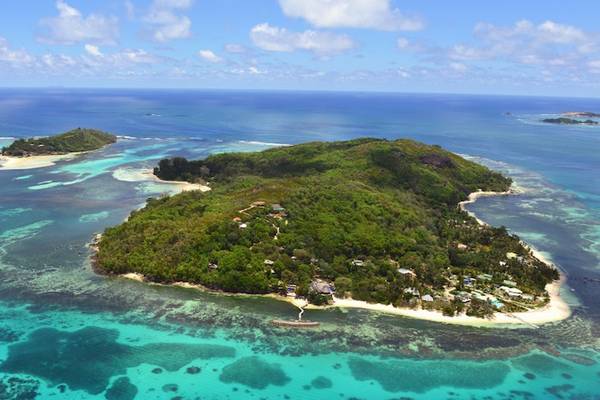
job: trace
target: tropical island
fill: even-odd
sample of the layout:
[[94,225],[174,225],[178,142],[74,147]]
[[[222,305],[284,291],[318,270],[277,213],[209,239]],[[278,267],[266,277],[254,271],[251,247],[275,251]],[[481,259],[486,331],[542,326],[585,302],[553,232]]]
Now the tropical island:
[[93,129],[77,128],[70,131],[60,134],[48,137],[22,139],[18,139],[8,146],[1,149],[1,154],[5,156],[18,157],[26,157],[46,155],[62,155],[70,153],[93,151],[109,144],[115,143],[117,139],[116,135]]
[[58,161],[71,159],[82,153],[97,150],[105,146],[117,142],[116,135],[93,129],[77,128],[70,131],[57,135],[46,137],[22,139],[18,139],[8,146],[2,148],[0,152],[0,169],[27,169],[45,167],[53,165]]
[[565,125],[597,125],[600,124],[596,121],[589,119],[585,120],[581,120],[570,118],[564,117],[561,117],[557,118],[548,118],[541,120],[541,121],[545,123]]
[[540,259],[514,235],[505,229],[483,225],[457,205],[479,191],[507,192],[512,184],[510,179],[440,148],[408,140],[387,140],[367,138],[341,142],[315,142],[251,153],[218,154],[196,162],[178,158],[161,160],[153,172],[159,179],[203,184],[210,181],[212,190],[206,193],[195,191],[149,200],[145,208],[132,212],[126,222],[106,230],[97,243],[93,266],[100,273],[143,277],[147,281],[168,284],[181,282],[223,292],[279,295],[283,298],[305,301],[317,306],[366,304],[397,309],[429,310],[449,316],[491,317],[498,314],[539,310],[550,303],[547,287],[559,278],[558,270]]

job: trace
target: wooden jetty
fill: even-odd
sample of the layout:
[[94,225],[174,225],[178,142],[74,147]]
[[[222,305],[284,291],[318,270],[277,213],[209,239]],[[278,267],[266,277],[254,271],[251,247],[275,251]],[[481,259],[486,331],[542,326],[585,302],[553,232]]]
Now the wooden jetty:
[[291,320],[272,320],[272,324],[282,327],[299,328],[312,328],[317,327],[321,324],[320,323],[315,321]]
[[300,311],[298,315],[298,319],[294,320],[280,320],[276,319],[271,321],[274,325],[282,327],[299,328],[312,328],[317,327],[321,324],[319,322],[306,320],[302,320],[302,316],[304,313],[304,307],[307,305],[296,305]]

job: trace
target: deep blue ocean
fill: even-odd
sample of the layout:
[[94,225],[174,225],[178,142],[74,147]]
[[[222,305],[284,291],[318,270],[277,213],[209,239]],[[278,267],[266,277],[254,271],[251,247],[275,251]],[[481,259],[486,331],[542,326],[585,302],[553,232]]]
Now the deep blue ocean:
[[[0,89],[0,147],[18,138],[54,134],[81,126],[106,130],[121,136],[117,144],[50,167],[25,170],[0,170],[0,399],[459,399],[600,399],[600,127],[543,125],[539,120],[567,111],[600,111],[600,99],[414,94],[200,91]],[[88,244],[95,234],[122,221],[149,198],[176,192],[176,186],[139,179],[137,170],[153,167],[159,159],[176,154],[197,159],[217,152],[262,150],[273,146],[319,140],[341,140],[367,136],[393,139],[406,137],[445,147],[513,177],[519,195],[481,199],[469,209],[492,225],[504,225],[551,258],[568,276],[562,293],[574,310],[570,319],[537,328],[477,328],[445,325],[360,310],[309,311],[307,317],[321,322],[320,329],[299,331],[272,327],[270,320],[295,316],[297,311],[289,304],[265,298],[223,296],[96,275],[90,268]]]

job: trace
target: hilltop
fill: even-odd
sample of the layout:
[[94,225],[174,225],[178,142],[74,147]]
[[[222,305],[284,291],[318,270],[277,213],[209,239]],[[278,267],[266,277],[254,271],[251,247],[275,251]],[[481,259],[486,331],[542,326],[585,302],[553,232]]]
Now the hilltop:
[[557,270],[539,260],[513,235],[502,228],[483,226],[456,205],[478,190],[504,192],[512,185],[510,179],[440,148],[408,140],[357,139],[343,142],[315,142],[251,153],[220,154],[196,161],[177,158],[161,160],[154,172],[161,179],[204,183],[209,181],[213,190],[207,193],[191,192],[149,200],[145,208],[133,212],[124,224],[106,230],[99,242],[95,262],[98,271],[113,274],[137,273],[154,282],[187,282],[218,290],[237,293],[272,293],[305,298],[316,305],[331,302],[331,295],[402,307],[419,307],[442,310],[448,316],[465,310],[469,315],[490,316],[495,310],[522,311],[548,303],[546,285],[559,277]]
[[5,156],[20,157],[24,157],[46,155],[58,155],[96,150],[106,145],[111,144],[116,142],[117,136],[102,131],[91,129],[77,128],[67,132],[53,136],[40,138],[18,139],[7,147],[3,148],[1,154]]

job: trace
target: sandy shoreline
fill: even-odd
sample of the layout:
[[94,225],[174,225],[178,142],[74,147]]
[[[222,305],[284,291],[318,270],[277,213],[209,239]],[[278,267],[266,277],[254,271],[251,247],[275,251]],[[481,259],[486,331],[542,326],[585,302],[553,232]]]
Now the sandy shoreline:
[[170,181],[162,180],[155,175],[151,169],[142,169],[122,168],[113,172],[113,177],[118,180],[128,182],[154,182],[162,184],[167,184],[176,186],[181,192],[188,191],[199,190],[203,192],[210,191],[210,187],[206,185],[197,184],[181,181]]
[[45,155],[22,157],[0,156],[0,170],[23,170],[41,168],[53,166],[58,162],[72,160],[85,152],[78,152],[76,153],[72,153],[57,155]]
[[[561,286],[565,280],[565,275],[561,272],[559,280],[551,283],[546,286],[549,298],[548,304],[543,307],[525,312],[511,313],[496,312],[491,319],[485,319],[468,316],[464,314],[453,316],[446,316],[440,311],[396,307],[392,305],[377,304],[348,298],[333,298],[333,304],[325,306],[318,306],[309,304],[304,300],[273,294],[259,295],[228,293],[209,289],[201,285],[184,282],[177,282],[165,285],[235,296],[266,297],[289,303],[300,309],[313,310],[336,308],[357,308],[389,314],[441,323],[479,327],[494,327],[521,328],[526,327],[535,328],[543,324],[560,321],[568,318],[572,314],[569,306],[560,295]],[[473,203],[482,197],[509,195],[514,194],[514,189],[504,192],[489,192],[479,191],[470,194],[467,200],[459,203],[459,207],[470,214],[482,225],[488,225],[465,209],[465,205]],[[556,266],[540,252],[528,244],[523,242],[523,245],[529,249],[536,258],[545,263]],[[119,275],[120,277],[146,283],[145,277],[137,272]],[[150,172],[153,178],[147,178],[161,181]],[[146,176],[149,172],[140,172]]]

